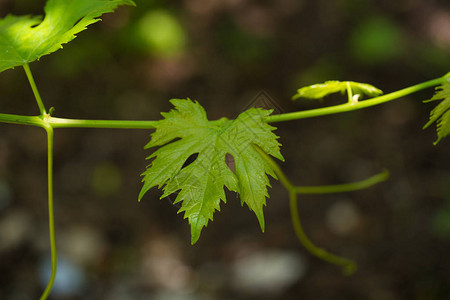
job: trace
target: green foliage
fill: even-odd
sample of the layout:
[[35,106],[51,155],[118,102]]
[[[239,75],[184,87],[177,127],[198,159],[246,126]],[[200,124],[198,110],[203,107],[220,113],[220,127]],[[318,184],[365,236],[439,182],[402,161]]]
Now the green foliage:
[[436,92],[432,98],[423,102],[429,102],[439,100],[443,100],[430,112],[430,119],[424,127],[424,129],[428,127],[436,121],[437,127],[437,131],[438,139],[434,143],[435,145],[443,138],[450,134],[450,85],[449,79],[440,86],[436,88]]
[[361,23],[356,25],[349,41],[349,51],[352,57],[365,64],[371,66],[382,63],[386,63],[399,58],[406,50],[406,44],[400,27],[391,19],[380,16],[361,20]]
[[138,44],[154,55],[162,57],[170,57],[179,54],[183,52],[186,44],[186,34],[184,29],[175,16],[167,10],[154,10],[145,14],[139,21],[136,29],[136,33],[138,40]]
[[[266,123],[265,119],[272,111],[256,108],[252,108],[242,113],[234,120],[224,118],[214,121],[208,121],[205,111],[201,105],[190,100],[175,99],[170,101],[176,108],[167,113],[162,113],[164,119],[157,122],[155,131],[151,136],[151,140],[145,147],[163,146],[148,157],[152,162],[144,173],[144,185],[139,196],[140,201],[149,189],[156,186],[163,187],[164,192],[161,198],[168,196],[180,190],[174,202],[183,202],[179,212],[184,212],[191,226],[191,242],[195,243],[199,238],[201,231],[213,217],[214,210],[220,210],[220,200],[226,202],[224,186],[240,195],[242,206],[244,202],[256,215],[264,232],[264,224],[263,207],[266,203],[267,188],[270,184],[266,173],[277,179],[272,167],[251,145],[256,144],[267,153],[279,159],[284,160],[280,152],[277,136],[272,132],[275,128]],[[227,165],[225,159],[227,154],[233,155],[235,167],[234,173]],[[188,158],[195,154],[199,154],[194,162],[184,167]]]
[[224,20],[221,25],[218,32],[220,39],[220,46],[230,58],[232,58],[234,63],[238,63],[244,66],[257,64],[269,57],[273,50],[274,42],[269,39],[271,38],[264,36],[260,36],[244,31],[229,20]]
[[441,238],[446,238],[446,239],[450,238],[450,207],[445,207],[445,206],[439,210],[435,216],[432,221],[432,228],[431,228],[434,235]]
[[45,18],[43,19],[39,16],[17,16],[9,15],[0,20],[0,72],[4,70],[32,62],[43,56],[56,51],[61,48],[63,44],[67,43],[74,39],[76,34],[85,29],[89,25],[99,21],[98,17],[107,12],[112,12],[118,5],[134,5],[133,0],[49,0],[45,7]]
[[312,85],[301,88],[297,91],[297,94],[293,96],[294,100],[299,98],[320,99],[330,94],[339,92],[344,93],[350,88],[353,94],[366,95],[370,97],[374,97],[383,94],[383,92],[371,85],[365,83],[361,83],[350,81],[326,81],[325,83],[317,84]]

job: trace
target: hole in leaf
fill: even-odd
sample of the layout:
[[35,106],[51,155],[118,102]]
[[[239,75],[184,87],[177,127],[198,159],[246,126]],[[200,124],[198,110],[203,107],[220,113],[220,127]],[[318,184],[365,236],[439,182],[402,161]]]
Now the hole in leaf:
[[234,173],[235,173],[235,163],[234,158],[231,154],[227,153],[225,157],[225,161],[229,169]]
[[195,153],[188,157],[188,158],[183,165],[182,168],[184,168],[188,166],[194,162],[197,158],[199,154],[200,153]]

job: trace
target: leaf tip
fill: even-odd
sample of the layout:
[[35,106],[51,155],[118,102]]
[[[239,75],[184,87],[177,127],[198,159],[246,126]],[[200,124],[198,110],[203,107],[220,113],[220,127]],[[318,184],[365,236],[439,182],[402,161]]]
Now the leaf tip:
[[191,236],[191,245],[195,245],[197,242],[199,238],[200,237],[195,238],[194,236]]
[[257,213],[255,210],[255,213],[259,222],[261,229],[261,230],[264,234],[265,230],[265,221],[263,212],[262,207]]
[[193,245],[197,243],[200,237],[201,229],[199,230],[193,226],[191,228],[191,245]]
[[298,93],[294,95],[291,97],[291,100],[296,100],[301,97],[300,96]]
[[424,130],[428,128],[432,123],[432,121],[430,121],[426,123],[422,128],[422,130]]
[[142,202],[141,201],[146,193],[149,189],[147,185],[146,187],[145,183],[141,190],[138,196],[138,202]]
[[134,1],[130,0],[125,0],[124,3],[126,5],[128,5],[136,7],[136,3]]

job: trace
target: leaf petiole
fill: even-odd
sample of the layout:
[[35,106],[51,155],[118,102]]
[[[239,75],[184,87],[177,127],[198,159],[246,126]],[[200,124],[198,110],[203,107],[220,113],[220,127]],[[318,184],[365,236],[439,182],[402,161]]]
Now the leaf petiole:
[[348,82],[346,83],[347,93],[348,99],[348,103],[353,103],[353,94],[352,89],[350,85],[350,82]]
[[29,66],[26,62],[23,66],[24,69],[31,87],[33,91],[34,95],[40,111],[41,116],[43,116],[46,114],[46,110],[38,90],[32,74]]

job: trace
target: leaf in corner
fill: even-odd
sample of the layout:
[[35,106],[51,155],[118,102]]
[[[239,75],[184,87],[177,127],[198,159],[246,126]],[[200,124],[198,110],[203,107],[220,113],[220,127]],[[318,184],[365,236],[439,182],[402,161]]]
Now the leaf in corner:
[[[280,152],[277,136],[272,132],[275,128],[267,124],[264,119],[272,112],[258,108],[252,108],[242,113],[234,120],[224,118],[214,121],[209,121],[203,108],[198,102],[194,102],[188,99],[175,99],[170,102],[175,106],[174,110],[161,115],[165,118],[157,122],[156,130],[151,136],[151,141],[147,144],[146,148],[162,146],[147,158],[152,161],[143,174],[143,180],[144,184],[139,196],[139,201],[149,189],[156,186],[164,191],[162,198],[179,191],[174,203],[182,203],[179,212],[184,212],[184,216],[188,219],[191,226],[191,239],[192,245],[198,240],[202,229],[213,219],[214,210],[220,210],[220,201],[226,202],[224,187],[239,194],[241,199],[241,204],[246,204],[256,215],[264,232],[264,225],[263,207],[266,203],[267,188],[270,184],[266,173],[276,178],[275,172],[267,162],[251,145],[256,144],[267,153],[279,159],[284,160]],[[227,165],[225,159],[227,154],[233,155],[235,167],[234,173]],[[198,154],[197,158],[189,165],[185,162],[194,154]]]
[[45,18],[43,19],[39,16],[19,16],[9,15],[4,18],[0,19],[0,72],[4,70],[29,63],[39,59],[41,57],[56,51],[61,48],[63,44],[67,43],[74,39],[76,34],[86,29],[87,26],[99,21],[98,17],[105,13],[112,12],[118,5],[134,5],[133,0],[48,0],[45,7]]
[[443,100],[430,112],[430,119],[427,124],[423,127],[424,129],[428,127],[436,121],[437,127],[437,131],[438,139],[434,143],[435,145],[443,138],[450,134],[450,82],[445,82],[440,86],[436,89],[437,91],[431,99],[424,101],[424,103],[439,100]]
[[382,91],[369,84],[361,83],[350,81],[327,81],[327,82],[319,84],[312,85],[301,88],[296,92],[298,93],[291,98],[294,100],[299,98],[320,99],[330,94],[340,92],[344,94],[349,85],[354,95],[355,94],[366,95],[370,97],[374,97],[383,94]]

